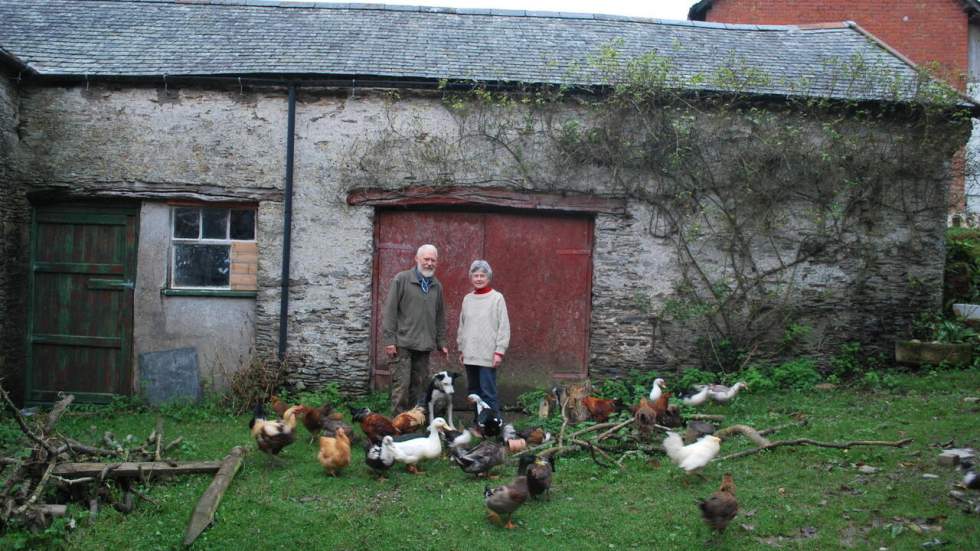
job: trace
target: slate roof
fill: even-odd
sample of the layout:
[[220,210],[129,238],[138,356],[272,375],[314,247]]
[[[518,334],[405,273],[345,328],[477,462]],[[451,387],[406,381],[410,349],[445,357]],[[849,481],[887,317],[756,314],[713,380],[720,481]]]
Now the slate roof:
[[604,84],[603,79],[588,60],[613,43],[625,59],[654,50],[671,59],[675,71],[689,88],[725,88],[712,77],[731,64],[770,77],[748,90],[760,94],[790,95],[801,93],[794,85],[803,82],[809,93],[833,98],[890,99],[890,85],[845,78],[839,65],[858,58],[876,72],[900,79],[906,100],[916,76],[915,69],[854,26],[842,24],[819,28],[721,24],[584,14],[415,7],[369,4],[320,4],[234,0],[0,0],[0,56],[5,52],[34,74],[50,77],[145,77],[270,75],[402,79],[455,79],[497,82]]

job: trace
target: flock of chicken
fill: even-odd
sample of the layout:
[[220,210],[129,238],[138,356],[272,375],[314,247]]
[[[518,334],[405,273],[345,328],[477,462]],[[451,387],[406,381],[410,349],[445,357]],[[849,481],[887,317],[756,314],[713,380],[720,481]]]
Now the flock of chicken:
[[[472,427],[458,430],[442,417],[435,417],[426,426],[426,412],[421,405],[391,419],[365,408],[349,410],[354,422],[358,423],[367,440],[364,444],[366,465],[380,478],[397,462],[405,464],[408,471],[417,475],[421,461],[442,457],[445,444],[450,461],[466,472],[481,478],[506,461],[508,453],[546,442],[552,437],[542,427],[535,427],[519,431],[509,424],[504,424],[495,411],[474,394],[467,398],[476,405],[477,413]],[[295,428],[299,419],[319,444],[317,459],[327,474],[334,476],[350,465],[352,439],[356,438],[352,427],[328,403],[319,408],[302,405],[287,405],[273,395],[272,406],[277,418],[268,418],[261,403],[256,406],[250,429],[259,449],[272,457],[295,440]],[[530,497],[548,497],[556,460],[553,448],[539,455],[523,453],[518,462],[518,475],[511,483],[494,488],[486,486],[484,496],[488,514],[494,522],[512,529],[511,515]],[[697,473],[720,452],[720,438],[706,433],[687,445],[677,432],[668,431],[663,447],[671,461],[688,473]],[[681,425],[677,407],[667,403],[672,393],[666,392],[664,379],[656,379],[648,396],[631,408],[637,429],[648,434],[653,427]],[[738,510],[731,474],[725,473],[720,489],[699,504],[704,520],[719,533],[723,532]],[[685,405],[698,406],[709,400],[724,403],[730,401],[746,385],[739,383],[731,387],[708,385],[695,387],[695,392],[681,400]],[[593,421],[605,422],[612,413],[624,409],[619,401],[587,396],[581,401]],[[551,392],[551,398],[565,407],[558,387]],[[482,439],[478,444],[468,447],[475,439]]]

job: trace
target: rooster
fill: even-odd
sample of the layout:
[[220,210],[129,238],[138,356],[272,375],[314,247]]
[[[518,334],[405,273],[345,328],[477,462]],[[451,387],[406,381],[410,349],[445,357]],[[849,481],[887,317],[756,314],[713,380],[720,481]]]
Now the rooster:
[[622,403],[620,399],[604,399],[591,396],[587,396],[582,399],[582,403],[589,413],[591,418],[597,422],[606,422],[611,415],[622,409]]
[[337,429],[343,429],[350,440],[353,434],[353,428],[343,421],[343,416],[338,412],[333,411],[333,407],[329,404],[325,404],[319,408],[313,408],[309,406],[303,405],[298,406],[296,411],[298,415],[302,415],[302,421],[304,426],[311,433],[311,442],[317,437],[322,434],[331,437],[335,437]]
[[277,395],[272,395],[270,400],[272,408],[278,418],[283,419],[285,412],[290,406],[282,401]]
[[689,473],[698,471],[714,458],[720,452],[720,439],[713,435],[707,435],[690,445],[684,446],[681,436],[674,432],[669,432],[663,442],[663,446],[667,454],[674,463]]
[[278,455],[283,448],[295,441],[296,407],[291,407],[284,411],[282,420],[267,420],[263,407],[260,403],[255,406],[254,415],[249,425],[252,436],[255,440],[259,449],[270,456]]
[[424,427],[426,418],[424,410],[420,405],[415,407],[396,416],[392,421],[393,426],[402,434],[406,434],[418,431],[420,428]]
[[350,440],[347,436],[344,428],[337,428],[335,437],[320,436],[319,441],[319,451],[317,458],[320,463],[324,468],[327,474],[333,476],[337,476],[337,471],[346,467],[350,464],[351,458],[351,451]]
[[715,492],[708,498],[699,502],[703,518],[710,527],[719,534],[723,533],[729,524],[736,516],[738,509],[738,504],[735,494],[735,486],[731,473],[725,473],[719,490]]
[[640,403],[633,408],[634,416],[634,422],[640,434],[648,437],[653,431],[657,423],[657,411],[652,407],[652,403],[645,398],[641,398]]
[[360,423],[361,428],[369,440],[373,444],[380,444],[385,436],[396,436],[400,434],[398,430],[389,419],[377,413],[373,413],[369,408],[362,408],[358,409],[350,407],[353,420]]

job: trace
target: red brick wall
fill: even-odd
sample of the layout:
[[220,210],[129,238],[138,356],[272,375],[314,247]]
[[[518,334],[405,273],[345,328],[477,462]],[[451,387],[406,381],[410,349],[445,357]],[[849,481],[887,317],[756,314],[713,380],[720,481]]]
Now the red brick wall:
[[706,14],[706,20],[713,22],[763,24],[792,24],[815,23],[852,20],[919,65],[938,62],[942,67],[939,75],[961,90],[965,89],[966,76],[968,71],[968,19],[961,0],[890,0],[886,2],[879,0],[715,0],[713,6]]

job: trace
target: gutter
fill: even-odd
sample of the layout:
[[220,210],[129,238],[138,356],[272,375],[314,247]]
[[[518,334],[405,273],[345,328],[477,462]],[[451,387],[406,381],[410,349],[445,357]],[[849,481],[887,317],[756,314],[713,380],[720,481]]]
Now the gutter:
[[288,90],[287,140],[286,145],[283,233],[282,260],[278,349],[278,358],[280,362],[285,361],[287,346],[290,264],[292,209],[295,127],[296,85],[290,84]]

